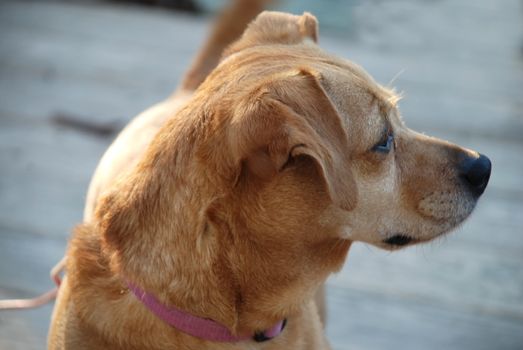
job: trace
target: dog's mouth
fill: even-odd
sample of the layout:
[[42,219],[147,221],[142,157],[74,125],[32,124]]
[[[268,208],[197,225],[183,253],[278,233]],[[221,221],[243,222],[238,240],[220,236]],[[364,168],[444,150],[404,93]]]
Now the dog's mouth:
[[408,244],[416,242],[416,239],[405,234],[401,233],[392,236],[382,241],[386,244],[395,247],[400,247],[408,245]]

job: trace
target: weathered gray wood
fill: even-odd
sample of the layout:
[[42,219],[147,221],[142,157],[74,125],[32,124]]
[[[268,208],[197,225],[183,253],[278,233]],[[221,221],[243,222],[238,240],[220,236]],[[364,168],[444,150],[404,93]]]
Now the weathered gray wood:
[[[444,0],[440,1],[326,2],[288,0],[285,6],[299,13],[311,6],[323,6],[320,13],[331,26],[330,34],[319,36],[322,47],[362,64],[378,81],[388,83],[399,71],[405,70],[393,84],[407,95],[401,105],[405,121],[412,127],[484,152],[493,160],[492,180],[473,217],[454,233],[431,244],[394,253],[389,253],[355,243],[345,269],[329,280],[329,336],[336,349],[523,349],[523,191],[520,184],[523,174],[523,85],[522,62],[523,27],[521,3],[516,0],[494,1]],[[93,169],[111,139],[54,123],[56,115],[66,115],[94,123],[122,125],[131,117],[171,92],[206,34],[209,21],[156,10],[94,2],[25,2],[0,0],[0,297],[29,296],[51,287],[47,271],[60,259],[71,228],[81,219],[86,188]],[[0,313],[0,349],[45,349],[45,336],[52,306],[32,311]],[[341,9],[347,9],[345,24]]]
[[330,309],[330,321],[327,333],[335,349],[367,350],[398,349],[414,350],[465,349],[483,350],[500,349],[520,349],[523,342],[523,320],[510,318],[503,315],[492,315],[464,308],[418,300],[407,295],[399,296],[388,293],[374,292],[332,287],[328,289],[328,298],[332,301]]

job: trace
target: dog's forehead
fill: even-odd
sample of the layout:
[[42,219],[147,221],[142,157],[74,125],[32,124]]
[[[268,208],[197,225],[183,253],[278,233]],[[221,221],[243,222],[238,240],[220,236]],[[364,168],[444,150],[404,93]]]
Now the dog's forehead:
[[358,65],[348,60],[333,58],[331,62],[321,62],[318,68],[325,86],[329,88],[331,94],[333,99],[344,100],[350,100],[354,105],[358,105],[362,108],[369,107],[376,104],[384,114],[395,106],[397,99],[393,91],[384,87],[379,84],[362,68]]
[[344,61],[337,59],[328,64],[323,63],[316,68],[320,71],[323,86],[339,113],[345,128],[350,134],[363,136],[381,134],[393,111],[396,107],[397,98],[393,91],[386,89],[377,83],[359,66],[349,61]]
[[[244,50],[223,61],[221,65],[227,75],[232,74],[231,79],[226,79],[233,89],[247,90],[253,87],[257,87],[259,82],[270,81],[269,76],[278,77],[287,76],[283,73],[297,72],[303,69],[316,73],[326,93],[338,110],[347,129],[352,129],[356,126],[367,125],[367,128],[382,128],[383,120],[395,106],[397,98],[392,91],[379,85],[363,68],[353,62],[328,54],[316,45],[311,43],[304,43],[297,45],[262,46]],[[350,125],[352,120],[356,125]]]

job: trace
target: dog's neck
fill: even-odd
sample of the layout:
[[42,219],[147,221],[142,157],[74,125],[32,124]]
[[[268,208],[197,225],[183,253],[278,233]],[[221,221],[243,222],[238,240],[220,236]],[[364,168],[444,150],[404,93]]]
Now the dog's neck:
[[[85,226],[78,229],[71,243],[71,249],[76,251],[68,256],[74,257],[68,264],[68,275],[73,302],[80,317],[92,331],[104,334],[116,327],[115,342],[143,348],[160,348],[166,344],[176,344],[187,340],[189,336],[174,329],[144,307],[128,289],[123,276],[111,267],[111,257],[103,252],[100,239],[91,227]],[[279,321],[282,314],[289,315],[289,323],[292,328],[293,316],[301,313],[303,308],[311,303],[304,301],[297,302],[294,292],[290,292],[286,295],[272,295],[261,290],[259,295],[244,293],[245,300],[239,300],[245,304],[239,305],[236,297],[240,294],[226,282],[220,286],[212,287],[206,286],[195,287],[207,293],[195,293],[195,289],[176,289],[176,298],[167,290],[159,293],[158,297],[165,304],[172,305],[198,316],[216,320],[237,334],[253,334],[259,330],[268,329]],[[255,305],[272,305],[271,309],[262,310]],[[135,332],[137,325],[148,332]],[[195,305],[203,305],[203,308],[193,307]],[[209,342],[212,349],[214,342]]]
[[259,342],[267,341],[281,334],[286,324],[287,320],[281,320],[269,329],[251,334],[233,334],[230,329],[208,318],[197,317],[175,307],[169,307],[158,301],[154,295],[145,291],[131,282],[127,282],[129,290],[146,306],[149,311],[168,324],[185,333],[201,339],[219,342],[238,342],[252,340]]

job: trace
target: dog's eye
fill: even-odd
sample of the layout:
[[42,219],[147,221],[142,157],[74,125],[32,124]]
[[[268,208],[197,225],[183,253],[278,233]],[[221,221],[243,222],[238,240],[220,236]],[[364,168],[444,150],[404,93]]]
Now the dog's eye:
[[372,148],[373,151],[381,153],[389,153],[392,147],[394,139],[394,137],[392,133],[387,133],[384,139],[383,139],[377,144]]

